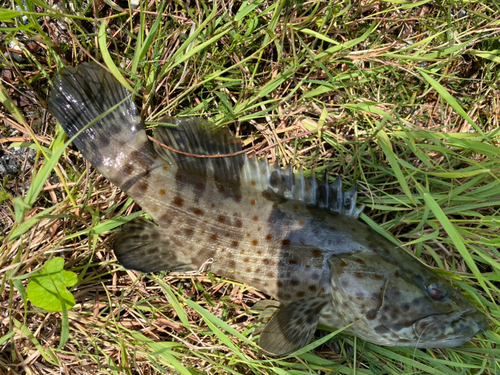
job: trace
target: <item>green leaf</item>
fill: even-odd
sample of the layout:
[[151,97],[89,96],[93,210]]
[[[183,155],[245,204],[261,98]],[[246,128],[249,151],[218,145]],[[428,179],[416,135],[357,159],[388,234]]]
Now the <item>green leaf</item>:
[[43,268],[34,274],[28,284],[27,290],[29,299],[34,306],[50,311],[63,311],[63,302],[67,309],[73,307],[75,304],[74,296],[65,288],[76,284],[78,279],[76,274],[72,272],[64,270],[64,259],[57,257],[46,262]]

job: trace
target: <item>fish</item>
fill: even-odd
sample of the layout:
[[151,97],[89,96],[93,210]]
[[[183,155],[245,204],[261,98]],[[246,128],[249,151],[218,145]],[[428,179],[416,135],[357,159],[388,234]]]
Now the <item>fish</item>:
[[384,346],[402,346],[420,348],[443,348],[460,346],[488,328],[489,322],[485,315],[459,291],[414,257],[358,219],[363,207],[357,206],[357,187],[343,192],[341,178],[332,182],[326,173],[323,180],[313,174],[307,178],[301,170],[294,174],[291,166],[284,167],[278,162],[271,164],[243,153],[241,141],[224,128],[218,128],[208,121],[193,117],[166,117],[160,121],[172,126],[156,126],[151,143],[131,95],[110,72],[96,64],[83,63],[75,67],[64,67],[54,78],[48,102],[49,109],[77,148],[95,169],[134,200],[153,219],[136,218],[124,225],[113,243],[114,254],[125,268],[147,273],[162,271],[190,272],[205,267],[214,274],[249,285],[281,302],[261,332],[258,343],[266,355],[282,356],[295,352],[309,343],[318,325],[336,328],[348,327],[348,331],[366,341]]

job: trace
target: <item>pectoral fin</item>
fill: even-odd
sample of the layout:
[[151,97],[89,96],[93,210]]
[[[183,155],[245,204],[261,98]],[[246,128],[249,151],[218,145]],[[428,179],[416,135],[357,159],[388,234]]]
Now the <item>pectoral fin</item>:
[[263,351],[269,354],[277,356],[283,356],[291,353],[303,347],[308,344],[316,329],[321,310],[328,303],[328,299],[324,298],[313,298],[300,300],[289,304],[285,306],[280,306],[271,318],[264,329],[260,337],[259,344]]

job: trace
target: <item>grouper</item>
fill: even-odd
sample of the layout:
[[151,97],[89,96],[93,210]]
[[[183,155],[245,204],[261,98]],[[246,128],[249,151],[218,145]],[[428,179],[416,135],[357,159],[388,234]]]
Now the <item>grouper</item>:
[[144,272],[171,271],[196,271],[204,264],[214,274],[252,286],[281,302],[261,333],[258,343],[266,353],[282,356],[291,353],[308,344],[318,324],[335,328],[351,325],[348,330],[360,338],[379,345],[427,348],[459,346],[488,328],[488,320],[467,298],[418,260],[358,219],[362,209],[356,205],[356,188],[344,192],[339,179],[332,183],[328,176],[321,179],[294,172],[290,166],[283,168],[279,162],[272,165],[242,152],[241,142],[227,131],[199,118],[166,117],[160,121],[173,126],[157,126],[154,131],[154,143],[149,140],[139,113],[129,93],[111,73],[96,64],[83,63],[75,68],[65,67],[54,77],[48,107],[70,138],[80,132],[73,142],[82,155],[104,176],[134,199],[153,219],[137,218],[124,225],[114,241],[113,248],[118,261],[126,268]]

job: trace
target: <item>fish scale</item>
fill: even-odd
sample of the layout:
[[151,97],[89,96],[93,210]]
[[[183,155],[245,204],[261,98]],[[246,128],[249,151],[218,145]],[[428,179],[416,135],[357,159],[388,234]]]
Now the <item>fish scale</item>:
[[[409,254],[358,220],[362,207],[356,207],[356,187],[344,193],[339,179],[331,185],[327,175],[324,181],[304,177],[302,171],[294,175],[290,166],[284,169],[277,163],[273,166],[241,153],[241,142],[224,129],[218,129],[207,121],[194,118],[166,118],[161,120],[174,126],[155,128],[154,138],[172,149],[167,149],[148,140],[142,121],[128,93],[110,73],[96,65],[82,64],[75,68],[65,68],[55,78],[48,106],[69,136],[76,136],[74,144],[97,170],[131,197],[153,218],[154,222],[139,217],[124,225],[113,245],[116,256],[124,267],[145,272],[169,271],[194,271],[208,264],[212,273],[253,286],[282,302],[262,332],[258,343],[268,353],[276,355],[288,354],[308,344],[318,323],[337,328],[354,323],[348,330],[366,340],[386,346],[449,347],[460,345],[488,327],[487,319],[470,301]],[[85,126],[103,114],[90,128]]]

